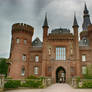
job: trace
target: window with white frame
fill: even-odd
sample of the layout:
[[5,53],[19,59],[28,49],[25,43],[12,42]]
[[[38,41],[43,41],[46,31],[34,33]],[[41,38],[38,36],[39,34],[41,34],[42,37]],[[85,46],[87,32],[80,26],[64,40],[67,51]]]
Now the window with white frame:
[[86,66],[82,66],[82,74],[86,74],[87,72],[87,67]]
[[22,59],[24,61],[26,61],[26,56],[27,55],[23,54]]
[[23,67],[21,71],[21,75],[24,76],[25,74],[25,68]]
[[34,74],[36,74],[37,76],[38,72],[38,67],[36,67],[38,66],[34,67]]
[[16,40],[17,45],[18,44],[20,43],[20,39],[18,37]]
[[35,62],[39,62],[39,56],[35,56]]
[[25,38],[24,43],[25,44],[27,44],[27,40]]
[[66,60],[66,48],[64,47],[56,47],[56,60]]
[[82,55],[82,61],[85,62],[86,60],[86,55]]

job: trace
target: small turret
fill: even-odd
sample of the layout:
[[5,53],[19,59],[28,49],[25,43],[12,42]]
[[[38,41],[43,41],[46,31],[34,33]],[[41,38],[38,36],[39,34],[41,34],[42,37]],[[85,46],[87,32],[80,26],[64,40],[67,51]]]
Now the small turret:
[[79,27],[77,22],[76,15],[75,13],[74,16],[73,29],[75,27]]
[[49,28],[47,18],[47,13],[46,13],[44,22],[43,27],[44,28],[45,27]]
[[49,28],[47,19],[47,15],[46,13],[44,22],[43,27],[43,41],[47,39],[48,32],[48,28]]

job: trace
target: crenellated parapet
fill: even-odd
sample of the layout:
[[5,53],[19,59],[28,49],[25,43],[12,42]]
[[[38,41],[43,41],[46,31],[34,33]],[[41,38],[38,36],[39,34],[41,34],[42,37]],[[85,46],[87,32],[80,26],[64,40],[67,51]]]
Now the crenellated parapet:
[[15,23],[17,24],[13,24],[12,28],[12,32],[17,32],[22,31],[30,33],[32,36],[34,32],[34,28],[32,26],[22,23]]

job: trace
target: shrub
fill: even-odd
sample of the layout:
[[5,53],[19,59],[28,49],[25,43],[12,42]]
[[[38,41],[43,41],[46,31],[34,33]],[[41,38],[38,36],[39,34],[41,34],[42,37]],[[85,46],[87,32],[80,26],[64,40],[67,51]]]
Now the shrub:
[[28,79],[38,79],[40,78],[32,75],[28,77],[26,78]]
[[42,80],[36,79],[38,80],[34,79],[36,80],[25,80],[27,81],[20,86],[25,87],[35,88],[39,88],[42,87]]
[[19,85],[21,85],[19,80],[8,80],[4,85],[5,88],[17,88],[21,86]]
[[92,88],[92,80],[85,80],[84,82],[83,80],[83,84],[82,88]]

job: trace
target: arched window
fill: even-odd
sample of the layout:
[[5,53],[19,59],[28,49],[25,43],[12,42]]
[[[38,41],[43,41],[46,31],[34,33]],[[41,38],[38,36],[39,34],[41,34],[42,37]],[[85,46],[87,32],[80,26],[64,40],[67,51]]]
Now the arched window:
[[25,74],[25,69],[23,65],[21,72],[21,75],[24,76]]

